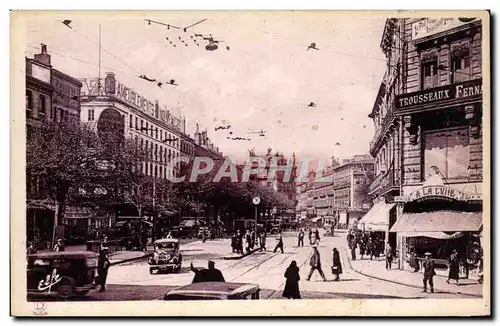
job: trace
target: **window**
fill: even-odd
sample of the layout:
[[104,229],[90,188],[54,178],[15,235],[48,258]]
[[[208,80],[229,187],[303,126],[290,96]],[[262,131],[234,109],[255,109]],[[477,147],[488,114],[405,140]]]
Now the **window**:
[[26,90],[26,117],[32,117],[33,107],[33,98],[32,91],[30,90]]
[[438,86],[438,84],[437,61],[429,61],[422,64],[422,89],[426,89],[436,87]]
[[94,121],[94,109],[89,109],[88,112],[88,121]]
[[459,55],[453,56],[452,61],[453,72],[452,74],[454,83],[457,83],[469,80],[471,79],[471,59],[467,52]]
[[141,118],[141,125],[140,123],[141,128],[141,131],[143,131],[144,126],[143,122],[144,122]]
[[155,128],[155,138],[158,139],[158,128]]
[[133,117],[131,113],[129,116],[129,128],[133,128]]
[[163,139],[163,130],[160,130],[160,141],[163,141],[164,137]]
[[434,131],[426,131],[424,134],[424,169],[424,180],[434,174],[435,168],[439,170],[442,177],[448,180],[468,178],[469,174],[468,168],[469,164],[469,137],[467,128],[458,128],[458,129]]
[[138,117],[135,117],[135,128],[138,129]]
[[39,109],[39,117],[41,120],[45,120],[46,106],[46,97],[43,95],[39,95],[39,100],[40,104]]
[[160,146],[159,161],[162,162],[163,162],[163,148],[164,147]]
[[145,127],[146,131],[145,129],[146,135],[148,135],[148,130],[149,130],[148,126],[148,122],[145,123]]
[[156,162],[158,159],[158,146],[156,143],[154,146],[154,155]]

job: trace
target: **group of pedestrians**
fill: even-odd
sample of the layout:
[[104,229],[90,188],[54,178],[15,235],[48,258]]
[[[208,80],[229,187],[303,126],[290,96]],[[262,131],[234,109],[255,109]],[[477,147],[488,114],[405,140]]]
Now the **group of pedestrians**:
[[[299,299],[301,298],[299,286],[300,276],[300,270],[295,260],[293,260],[287,269],[284,275],[286,280],[284,289],[282,295],[284,298],[293,299]],[[324,282],[328,281],[322,268],[321,257],[319,252],[317,246],[313,246],[313,252],[309,260],[310,269],[306,280],[310,281],[314,271],[318,271]],[[342,274],[342,266],[339,251],[333,247],[331,272],[335,277],[334,281],[340,281],[340,274]]]
[[247,230],[244,236],[242,234],[240,230],[236,230],[238,231],[232,236],[231,241],[232,252],[234,253],[243,254],[245,249],[247,253],[253,250],[258,246],[260,251],[266,251],[266,241],[267,235],[266,231],[257,233],[253,230]]
[[[374,259],[379,260],[380,256],[384,249],[383,241],[373,233],[363,232],[359,232],[355,235],[350,230],[347,236],[347,245],[350,250],[351,254],[351,259],[356,261],[356,249],[360,248],[359,249],[359,254],[361,259],[363,259],[365,255],[370,258],[370,261]],[[392,254],[391,256],[391,264],[392,262]],[[386,250],[387,253],[387,247]]]

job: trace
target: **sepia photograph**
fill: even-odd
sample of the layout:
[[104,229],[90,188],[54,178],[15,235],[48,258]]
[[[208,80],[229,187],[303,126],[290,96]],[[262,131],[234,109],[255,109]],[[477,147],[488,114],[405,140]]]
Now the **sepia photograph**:
[[13,11],[11,15],[11,262],[11,314],[15,316],[425,316],[486,316],[491,314],[490,185],[490,13],[486,11],[100,11]]

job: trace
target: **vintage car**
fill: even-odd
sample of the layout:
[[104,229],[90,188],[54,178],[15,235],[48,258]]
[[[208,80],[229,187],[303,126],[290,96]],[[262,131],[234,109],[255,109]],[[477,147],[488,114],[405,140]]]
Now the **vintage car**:
[[154,274],[152,272],[171,271],[179,272],[181,268],[182,262],[182,256],[180,253],[180,244],[179,239],[159,239],[154,242],[154,251],[153,256],[149,260],[149,266],[150,274]]
[[96,253],[83,251],[73,252],[64,251],[62,252],[45,252],[33,254],[27,256],[27,289],[28,297],[41,296],[53,296],[62,299],[68,299],[76,295],[84,295],[96,287],[95,283],[95,279],[97,271],[97,260],[98,256]]
[[176,288],[164,295],[164,300],[242,300],[259,300],[260,289],[259,286],[255,284],[243,283],[217,282],[201,282],[199,283],[194,283]]

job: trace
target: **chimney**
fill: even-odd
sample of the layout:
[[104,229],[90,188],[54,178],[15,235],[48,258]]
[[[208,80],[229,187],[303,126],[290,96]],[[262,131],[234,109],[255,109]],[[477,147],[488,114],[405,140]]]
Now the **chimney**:
[[41,46],[41,53],[39,54],[35,54],[34,57],[35,61],[36,61],[42,64],[49,66],[51,65],[51,58],[50,54],[47,53],[47,45],[46,45],[42,43]]

